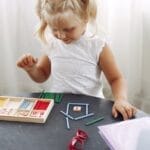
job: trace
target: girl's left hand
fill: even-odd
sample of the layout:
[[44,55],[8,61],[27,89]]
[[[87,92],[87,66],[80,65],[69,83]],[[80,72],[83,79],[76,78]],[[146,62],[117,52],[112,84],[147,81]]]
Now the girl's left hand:
[[124,100],[116,100],[113,105],[112,110],[112,114],[114,117],[115,119],[118,115],[119,112],[123,117],[124,121],[125,120],[132,118],[135,114],[137,110],[134,106],[131,105],[128,101]]

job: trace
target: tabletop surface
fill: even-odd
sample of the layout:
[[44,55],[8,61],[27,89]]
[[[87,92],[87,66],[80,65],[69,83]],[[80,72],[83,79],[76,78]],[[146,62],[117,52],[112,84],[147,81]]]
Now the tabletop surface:
[[[107,150],[109,149],[103,140],[99,135],[97,126],[102,125],[108,124],[120,121],[122,120],[122,117],[120,116],[116,119],[113,118],[111,114],[112,106],[113,102],[103,99],[87,96],[82,95],[64,94],[61,104],[55,104],[45,124],[24,123],[20,122],[14,122],[0,121],[0,150],[67,150],[70,141],[75,134],[78,129],[80,129],[84,131],[88,134],[89,138],[85,143],[84,148],[86,150]],[[94,113],[95,115],[91,117],[76,121],[72,120],[69,120],[70,124],[70,130],[67,129],[66,124],[65,116],[61,114],[60,111],[61,110],[65,112],[68,102],[77,103],[89,103],[89,113]],[[89,126],[85,126],[85,123],[97,117],[102,117],[100,116],[104,116],[104,120],[101,121]],[[32,94],[21,95],[23,96],[32,97],[38,97],[41,93],[36,93]],[[145,115],[142,111],[138,111],[135,118],[141,117]]]

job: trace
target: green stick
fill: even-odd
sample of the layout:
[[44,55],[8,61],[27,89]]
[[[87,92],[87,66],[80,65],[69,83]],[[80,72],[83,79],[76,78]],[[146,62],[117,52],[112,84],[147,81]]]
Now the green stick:
[[88,126],[100,121],[104,119],[104,117],[99,117],[101,118],[98,118],[86,123],[85,125]]
[[39,97],[40,98],[45,98],[43,97],[44,95],[45,90],[43,89]]

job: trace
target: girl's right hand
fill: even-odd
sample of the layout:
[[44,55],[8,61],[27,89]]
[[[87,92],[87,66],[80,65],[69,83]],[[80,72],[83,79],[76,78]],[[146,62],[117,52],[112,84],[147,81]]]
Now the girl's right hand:
[[38,59],[33,57],[31,54],[24,54],[17,62],[17,66],[24,69],[24,70],[29,71],[33,69],[38,61]]

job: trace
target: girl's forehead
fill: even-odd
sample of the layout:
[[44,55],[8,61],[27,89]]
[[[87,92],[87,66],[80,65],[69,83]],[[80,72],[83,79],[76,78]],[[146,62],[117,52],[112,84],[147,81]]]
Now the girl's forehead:
[[52,16],[51,17],[48,22],[49,23],[51,27],[64,28],[65,26],[65,28],[69,27],[67,28],[71,27],[76,26],[80,24],[81,24],[81,20],[78,16],[74,14],[70,11],[65,11],[67,12],[58,13]]

